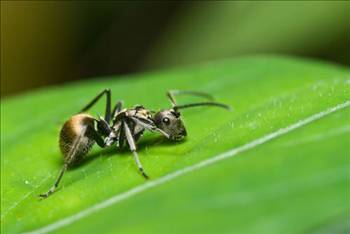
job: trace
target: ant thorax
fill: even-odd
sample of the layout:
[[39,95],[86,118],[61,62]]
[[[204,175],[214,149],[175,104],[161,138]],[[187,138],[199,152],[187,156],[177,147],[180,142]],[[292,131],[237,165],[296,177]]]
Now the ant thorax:
[[125,139],[124,128],[123,124],[125,123],[129,126],[130,130],[135,142],[141,137],[146,128],[143,123],[148,123],[153,122],[151,112],[142,106],[135,106],[137,107],[127,109],[123,109],[114,116],[111,128],[111,132],[108,137],[106,137],[105,141],[106,145],[111,145],[115,142],[119,148],[124,145]]

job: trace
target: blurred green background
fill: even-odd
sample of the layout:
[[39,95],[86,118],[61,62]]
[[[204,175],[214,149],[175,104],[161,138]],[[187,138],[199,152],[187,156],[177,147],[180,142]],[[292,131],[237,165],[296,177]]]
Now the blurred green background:
[[128,2],[106,1],[1,1],[1,97],[13,95],[35,88],[81,79],[86,79],[114,74],[127,74],[182,65],[187,65],[222,58],[256,54],[288,54],[331,61],[350,66],[350,1],[312,1],[308,2],[296,1],[280,2],[274,1],[196,2]]

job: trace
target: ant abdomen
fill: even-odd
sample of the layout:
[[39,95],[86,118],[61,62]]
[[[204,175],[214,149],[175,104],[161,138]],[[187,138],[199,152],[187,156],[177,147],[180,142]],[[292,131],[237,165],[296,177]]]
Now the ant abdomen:
[[73,164],[81,160],[89,151],[94,143],[94,141],[90,135],[91,131],[94,127],[94,118],[87,114],[78,114],[73,116],[68,120],[64,124],[60,132],[59,145],[65,161],[68,165]]

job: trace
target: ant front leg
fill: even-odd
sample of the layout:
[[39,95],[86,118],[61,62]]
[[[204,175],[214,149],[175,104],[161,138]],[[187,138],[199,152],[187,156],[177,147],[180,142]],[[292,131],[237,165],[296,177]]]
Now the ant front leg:
[[111,117],[111,90],[109,89],[105,89],[99,94],[83,108],[79,113],[84,112],[88,110],[94,105],[95,105],[98,100],[104,95],[106,95],[106,106],[104,120],[109,124]]
[[148,130],[154,132],[154,131],[158,132],[167,138],[169,138],[169,134],[168,134],[161,129],[156,126],[153,122],[147,119],[139,118],[134,116],[132,117],[131,117],[136,123],[142,126]]
[[134,158],[135,162],[137,165],[139,170],[144,177],[145,179],[149,179],[148,175],[146,174],[140,161],[138,155],[136,151],[136,147],[134,139],[132,135],[129,127],[125,121],[123,121],[125,135],[129,145],[131,151],[132,151]]

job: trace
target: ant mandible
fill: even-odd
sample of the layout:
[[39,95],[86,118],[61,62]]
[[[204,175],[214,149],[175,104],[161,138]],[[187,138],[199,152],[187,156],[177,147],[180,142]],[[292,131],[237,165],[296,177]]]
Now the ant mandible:
[[[64,164],[56,180],[51,188],[45,193],[38,196],[46,198],[54,192],[68,167],[78,162],[87,154],[95,142],[101,147],[104,148],[116,143],[117,147],[123,147],[126,141],[133,155],[135,162],[139,170],[145,179],[149,178],[145,172],[139,159],[136,149],[136,143],[140,138],[145,130],[158,133],[173,141],[181,141],[187,134],[186,129],[180,116],[180,110],[187,108],[199,106],[215,106],[230,109],[228,105],[212,101],[212,96],[202,92],[179,90],[172,90],[165,93],[173,106],[169,109],[161,110],[157,112],[147,109],[141,105],[136,105],[134,108],[122,109],[122,103],[120,100],[111,111],[111,93],[110,89],[105,89],[99,94],[78,113],[65,122],[60,132],[59,142],[59,146],[64,158]],[[88,111],[104,94],[106,97],[106,105],[104,118],[100,116],[98,119],[84,112]],[[182,105],[176,105],[175,95],[184,94],[202,97],[211,100],[206,102],[193,103]]]

